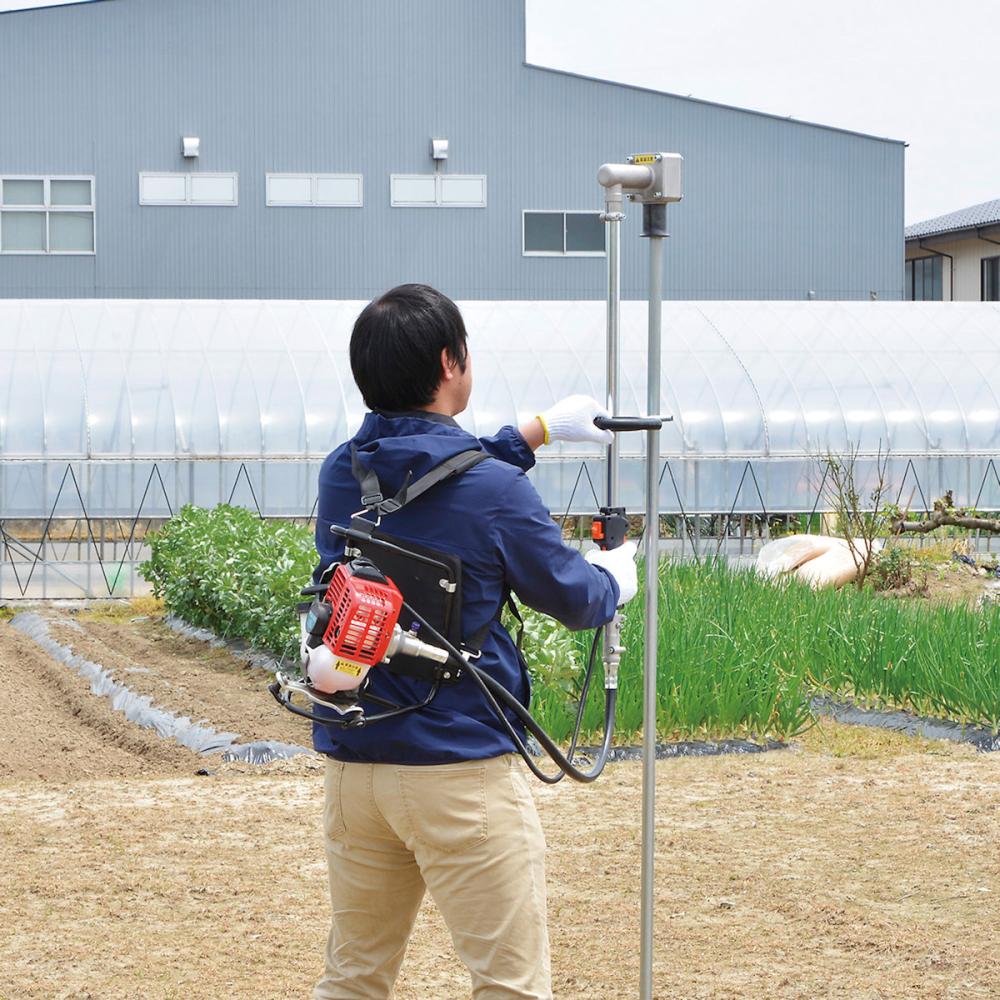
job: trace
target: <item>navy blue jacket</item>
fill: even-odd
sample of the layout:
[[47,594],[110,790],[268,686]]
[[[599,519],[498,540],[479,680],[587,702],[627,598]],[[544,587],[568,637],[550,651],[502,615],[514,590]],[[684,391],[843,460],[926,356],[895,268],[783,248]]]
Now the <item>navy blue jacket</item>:
[[[606,571],[588,564],[576,550],[563,544],[558,528],[525,473],[535,463],[532,452],[516,428],[504,427],[495,437],[477,439],[448,416],[423,412],[392,415],[368,413],[357,435],[328,456],[320,471],[316,540],[321,562],[317,573],[343,556],[343,541],[328,530],[333,522],[345,526],[361,507],[361,491],[351,471],[351,444],[355,444],[362,467],[374,469],[386,496],[395,495],[409,471],[413,482],[455,453],[481,448],[494,457],[443,483],[382,520],[381,529],[391,535],[458,556],[462,561],[462,628],[467,637],[492,621],[477,665],[497,679],[525,705],[529,705],[529,679],[511,637],[496,619],[507,586],[526,604],[561,621],[571,629],[592,628],[611,619],[618,600],[618,586]],[[466,677],[442,689],[428,707],[363,729],[345,730],[314,724],[314,743],[316,750],[340,760],[409,764],[434,764],[486,758],[513,751],[513,744],[478,688]],[[423,699],[428,684],[374,667],[370,673],[372,693],[405,705]]]

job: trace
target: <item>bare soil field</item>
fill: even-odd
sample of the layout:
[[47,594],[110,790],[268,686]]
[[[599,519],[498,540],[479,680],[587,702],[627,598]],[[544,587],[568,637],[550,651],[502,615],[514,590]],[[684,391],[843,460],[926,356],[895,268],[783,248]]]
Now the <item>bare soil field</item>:
[[[0,998],[6,1000],[255,1000],[309,998],[327,929],[325,865],[321,842],[322,762],[307,756],[261,768],[196,756],[122,720],[71,671],[0,620],[0,901]],[[983,998],[1000,996],[1000,932],[995,917],[1000,878],[1000,755],[824,723],[787,750],[754,756],[670,760],[657,765],[656,996],[662,1000],[805,998]],[[613,999],[637,996],[640,765],[613,764],[593,786],[534,787],[548,841],[549,906],[556,997]],[[53,637],[111,669],[116,677],[162,704],[243,736],[307,743],[307,727],[281,713],[264,690],[267,677],[223,652],[176,636],[158,622],[80,613],[72,626],[51,611]],[[429,899],[420,914],[398,985],[399,1000],[448,1000],[470,996],[466,974],[451,952],[448,932]]]

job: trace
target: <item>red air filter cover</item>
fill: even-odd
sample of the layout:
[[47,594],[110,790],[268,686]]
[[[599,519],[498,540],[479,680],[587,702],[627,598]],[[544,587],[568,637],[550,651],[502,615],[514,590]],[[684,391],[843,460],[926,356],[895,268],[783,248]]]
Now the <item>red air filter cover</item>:
[[362,578],[355,574],[350,563],[338,565],[324,598],[332,607],[331,619],[323,637],[324,642],[336,656],[355,664],[373,666],[383,660],[402,607],[403,596],[390,579],[386,584]]

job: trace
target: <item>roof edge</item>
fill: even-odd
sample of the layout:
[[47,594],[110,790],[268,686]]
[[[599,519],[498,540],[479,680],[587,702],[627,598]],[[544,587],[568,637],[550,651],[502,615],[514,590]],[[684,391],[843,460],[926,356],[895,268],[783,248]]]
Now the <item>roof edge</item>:
[[909,144],[904,140],[892,138],[806,120],[738,106],[657,89],[532,63],[524,59],[523,64],[526,68],[646,93],[664,96],[721,109],[739,112],[780,122],[786,122],[876,141],[900,145],[905,147]]
[[[1000,231],[1000,221],[990,223],[970,226],[963,226],[907,236],[904,229],[904,240],[905,244],[916,243],[923,240],[937,240],[946,237],[950,239],[980,239],[979,232]],[[983,242],[993,242],[987,240]]]
[[101,2],[107,2],[107,0],[64,0],[64,2],[52,3],[46,3],[41,5],[29,7],[0,10],[0,16],[19,14],[23,14],[34,13],[39,11],[56,10],[67,7],[86,6]]

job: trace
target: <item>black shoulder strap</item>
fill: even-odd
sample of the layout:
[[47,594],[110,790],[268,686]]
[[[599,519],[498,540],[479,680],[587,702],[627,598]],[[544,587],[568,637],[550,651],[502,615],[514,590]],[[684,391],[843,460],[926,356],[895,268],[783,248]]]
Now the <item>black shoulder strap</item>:
[[504,606],[506,606],[517,623],[517,633],[515,642],[517,650],[521,651],[524,629],[524,622],[516,603],[513,598],[510,589],[507,588],[496,614],[479,629],[474,633],[466,638],[464,645],[468,650],[480,651],[494,621],[500,621]]
[[404,483],[395,497],[384,498],[376,472],[370,469],[364,470],[359,460],[356,447],[351,445],[352,471],[361,489],[363,506],[368,510],[383,515],[393,513],[446,479],[459,475],[490,457],[489,453],[478,449],[471,449],[454,455],[433,468],[414,483],[410,484],[411,474],[407,473]]

